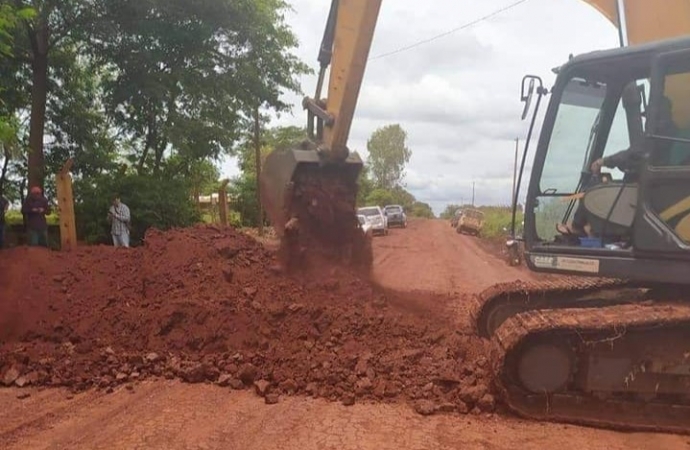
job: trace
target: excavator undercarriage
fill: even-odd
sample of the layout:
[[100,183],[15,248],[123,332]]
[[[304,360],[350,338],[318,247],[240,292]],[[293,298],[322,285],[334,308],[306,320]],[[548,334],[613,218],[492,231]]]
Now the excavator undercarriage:
[[616,280],[602,279],[580,279],[565,277],[561,280],[530,285],[523,283],[492,287],[479,296],[475,304],[474,315],[478,333],[491,340],[493,370],[497,387],[505,404],[514,412],[524,417],[539,420],[567,422],[609,428],[690,433],[690,305],[681,293],[681,289],[645,288]]

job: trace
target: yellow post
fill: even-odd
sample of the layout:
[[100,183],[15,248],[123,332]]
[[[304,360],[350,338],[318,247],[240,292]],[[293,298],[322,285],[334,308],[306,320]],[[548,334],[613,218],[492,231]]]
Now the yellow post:
[[66,162],[56,176],[56,181],[58,201],[58,208],[61,244],[61,250],[71,250],[77,247],[77,243],[76,226],[74,208],[74,202],[72,184],[72,179],[70,173],[73,163],[72,157],[66,161]]
[[218,193],[218,201],[220,221],[223,227],[228,227],[228,208],[227,191],[227,187],[229,180],[225,179],[221,184]]

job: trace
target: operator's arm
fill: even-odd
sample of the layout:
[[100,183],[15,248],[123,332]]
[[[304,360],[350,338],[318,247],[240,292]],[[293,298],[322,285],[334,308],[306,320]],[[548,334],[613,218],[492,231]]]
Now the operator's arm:
[[51,206],[47,199],[43,198],[42,201],[43,214],[47,215],[51,214],[52,210]]
[[602,167],[614,168],[618,168],[622,170],[630,170],[636,167],[643,155],[643,150],[633,148],[632,145],[629,149],[623,150],[611,155],[597,159],[592,164],[590,168],[593,173],[599,173]]

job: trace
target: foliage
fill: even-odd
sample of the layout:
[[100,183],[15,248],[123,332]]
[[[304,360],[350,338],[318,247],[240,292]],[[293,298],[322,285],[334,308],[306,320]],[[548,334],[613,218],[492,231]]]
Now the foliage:
[[[229,193],[234,200],[233,205],[233,209],[239,213],[241,226],[256,227],[259,222],[259,206],[256,188],[256,173],[246,172],[241,175],[233,179],[229,187]],[[265,225],[269,225],[265,217],[264,219]]]
[[20,7],[8,4],[2,4],[0,7],[0,56],[12,56],[12,47],[14,43],[14,37],[13,33],[20,21],[29,20],[35,17],[36,13],[34,9],[28,6]]
[[280,98],[285,91],[300,92],[296,76],[310,71],[289,50],[297,46],[297,40],[284,21],[283,12],[288,6],[281,0],[201,0],[193,2],[186,0],[124,0],[117,2],[102,0],[103,16],[111,19],[103,26],[97,24],[91,31],[95,37],[92,41],[99,61],[111,68],[113,76],[105,81],[107,112],[129,136],[133,151],[130,155],[138,170],[159,170],[166,151],[173,149],[181,156],[199,159],[220,156],[231,151],[255,108],[262,105],[281,112],[289,108]]
[[[452,214],[459,208],[475,208],[484,212],[484,223],[481,234],[483,238],[492,239],[501,238],[506,236],[510,229],[512,220],[512,208],[508,206],[473,206],[469,204],[462,205],[452,204],[446,206],[440,217],[447,220],[451,218]],[[521,223],[523,219],[523,213],[519,208],[516,215],[516,231],[519,231]]]
[[458,205],[460,204],[450,204],[446,206],[446,207],[440,215],[440,218],[447,220],[451,219],[454,215],[456,210],[467,207],[472,207],[472,205],[470,204]]
[[370,169],[372,178],[376,187],[390,190],[401,185],[405,172],[405,165],[409,162],[411,155],[411,151],[406,145],[407,134],[400,125],[394,124],[377,129],[372,135],[367,143],[367,147],[369,154],[368,162]]
[[[259,206],[256,188],[256,158],[253,128],[249,128],[238,148],[238,164],[242,171],[241,175],[232,180],[230,187],[230,192],[235,200],[232,208],[239,212],[241,225],[253,227],[257,226],[259,222]],[[279,126],[260,130],[261,164],[265,163],[265,158],[275,149],[294,146],[307,138],[306,128],[293,126],[283,127]],[[260,124],[265,125],[266,121],[264,117]],[[265,217],[263,222],[268,223]]]
[[[7,211],[5,218],[7,225],[18,225],[23,224],[23,217],[21,211],[18,209],[11,209]],[[59,225],[59,217],[55,209],[50,214],[46,216],[46,221],[49,226],[55,226]]]
[[[262,167],[267,156],[274,150],[280,148],[287,148],[294,147],[307,138],[307,131],[305,127],[287,126],[280,126],[260,130],[259,136],[261,149],[260,151]],[[256,173],[256,158],[254,136],[253,124],[246,132],[239,146],[237,151],[239,167],[245,173]],[[259,124],[265,126],[266,118]]]
[[429,204],[423,202],[415,201],[411,206],[407,214],[412,217],[417,217],[431,219],[435,218],[435,214],[434,214],[433,210]]
[[165,230],[174,227],[190,226],[201,219],[189,194],[190,190],[189,182],[180,177],[154,177],[132,173],[115,175],[100,175],[94,178],[78,180],[75,184],[75,208],[78,237],[89,243],[110,243],[110,225],[107,220],[107,214],[113,195],[119,193],[123,203],[129,207],[132,218],[132,230],[131,235],[132,245],[141,242],[146,231],[150,226]]

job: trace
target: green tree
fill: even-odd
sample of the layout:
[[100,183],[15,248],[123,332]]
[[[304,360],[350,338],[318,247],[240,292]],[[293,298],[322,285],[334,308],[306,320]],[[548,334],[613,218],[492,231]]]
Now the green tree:
[[427,218],[431,219],[435,218],[433,210],[429,204],[423,202],[415,201],[412,205],[409,210],[409,215],[416,217]]
[[367,147],[369,154],[368,163],[370,167],[372,178],[377,188],[392,189],[400,185],[404,177],[406,164],[409,162],[412,152],[406,145],[407,134],[399,124],[393,124],[377,129],[372,135],[367,143]]
[[394,203],[392,191],[380,188],[375,188],[370,192],[366,198],[365,205],[370,206],[378,206],[383,207],[386,205]]
[[[237,149],[238,163],[242,173],[231,181],[230,192],[235,200],[234,209],[240,213],[242,226],[257,226],[259,222],[259,206],[256,188],[256,160],[253,127],[249,127]],[[278,126],[260,130],[261,160],[262,165],[268,155],[275,149],[295,146],[307,138],[306,128],[293,126],[282,127]],[[268,121],[268,117],[262,117],[260,125],[265,126]]]
[[461,208],[461,205],[457,204],[448,204],[445,208],[440,214],[440,218],[448,220],[452,218],[457,210]]
[[308,72],[308,68],[289,52],[297,46],[297,40],[283,19],[287,4],[281,0],[131,0],[112,1],[102,0],[103,15],[110,19],[105,25],[95,24],[92,31],[95,53],[103,64],[110,68],[114,76],[105,81],[107,111],[117,125],[127,133],[133,151],[130,158],[140,172],[148,171],[159,172],[166,153],[173,151],[183,156],[201,159],[214,158],[232,152],[244,129],[248,127],[253,112],[258,105],[281,112],[289,108],[280,98],[285,91],[300,92],[297,76]]

